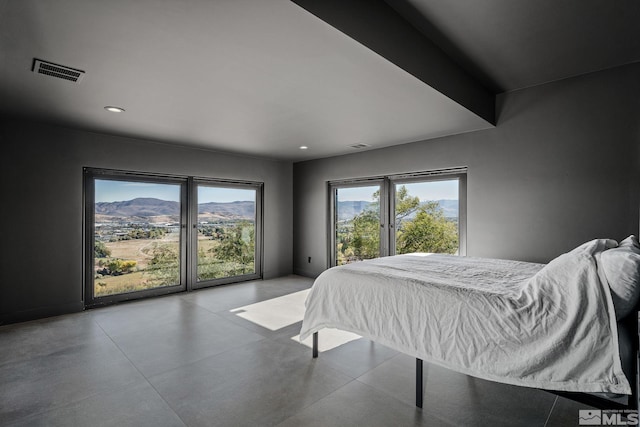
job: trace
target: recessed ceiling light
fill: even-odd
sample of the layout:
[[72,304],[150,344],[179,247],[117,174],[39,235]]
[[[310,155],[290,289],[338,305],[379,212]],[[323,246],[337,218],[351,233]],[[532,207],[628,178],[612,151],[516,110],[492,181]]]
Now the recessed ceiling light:
[[298,148],[301,150],[307,150],[308,148],[308,146],[303,146],[305,145],[301,146]]
[[359,143],[357,144],[351,145],[349,146],[350,148],[359,149],[370,147],[371,147],[371,145],[364,143]]
[[104,109],[110,112],[119,113],[126,111],[122,108],[114,106],[105,106]]

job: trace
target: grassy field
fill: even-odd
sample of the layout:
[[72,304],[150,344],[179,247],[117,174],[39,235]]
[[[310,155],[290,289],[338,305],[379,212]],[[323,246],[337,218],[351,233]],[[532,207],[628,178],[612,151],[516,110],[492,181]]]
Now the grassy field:
[[[170,233],[159,239],[136,239],[105,243],[106,248],[112,253],[110,257],[125,260],[133,260],[137,262],[134,272],[118,275],[105,275],[94,278],[94,295],[97,297],[116,294],[132,292],[166,286],[155,276],[148,271],[149,264],[153,258],[154,247],[161,245],[171,245],[175,252],[179,252],[179,233]],[[205,252],[206,260],[198,260],[204,264],[199,264],[199,280],[205,280],[255,272],[253,263],[245,266],[241,264],[230,262],[223,263],[215,259],[210,250],[218,246],[219,242],[208,237],[198,236],[198,252]],[[104,268],[99,265],[100,260],[106,261],[108,259],[95,259],[94,272]]]
[[[170,233],[159,239],[136,239],[105,243],[105,245],[111,252],[111,258],[117,258],[127,260],[133,260],[137,262],[136,271],[131,273],[115,276],[107,275],[94,279],[94,295],[97,297],[108,295],[138,291],[157,287],[157,281],[146,271],[150,262],[153,258],[152,249],[155,245],[164,244],[170,244],[179,250],[179,233]],[[96,271],[101,268],[98,264],[99,260],[97,258],[94,267]]]
[[111,257],[129,260],[134,260],[138,262],[138,268],[142,270],[146,269],[148,263],[153,257],[149,250],[156,244],[161,243],[173,243],[177,245],[179,244],[179,233],[168,233],[160,239],[141,239],[123,240],[115,242],[109,242],[104,245],[111,251]]

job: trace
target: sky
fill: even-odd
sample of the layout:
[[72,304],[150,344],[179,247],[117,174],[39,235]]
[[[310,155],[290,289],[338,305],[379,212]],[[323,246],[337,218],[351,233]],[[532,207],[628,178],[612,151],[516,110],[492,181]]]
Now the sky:
[[[140,197],[148,197],[171,201],[180,201],[180,184],[150,183],[95,179],[95,202],[110,202],[131,200]],[[417,196],[422,200],[458,199],[458,180],[444,180],[401,184],[406,186],[411,196]],[[212,187],[199,185],[198,203],[217,202],[225,203],[236,201],[250,200],[255,201],[255,190],[234,188]],[[372,194],[379,188],[376,186],[340,188],[338,195],[340,201],[372,201]]]
[[[399,184],[406,186],[410,196],[418,196],[421,201],[430,200],[439,200],[443,199],[458,200],[458,180],[444,180],[442,181],[436,181],[409,183]],[[341,188],[338,191],[338,197],[339,201],[372,201],[372,194],[380,187],[376,186]]]
[[[180,184],[148,183],[127,181],[107,180],[95,179],[95,202],[105,202],[126,201],[141,197],[155,198],[168,201],[180,201]],[[250,200],[255,201],[255,190],[251,189],[226,188],[218,187],[199,186],[198,197],[198,203],[205,203],[214,201],[223,203],[237,201]]]
[[198,186],[198,203],[217,202],[221,202],[223,203],[237,201],[255,201],[256,193],[254,189],[224,188],[218,187]]

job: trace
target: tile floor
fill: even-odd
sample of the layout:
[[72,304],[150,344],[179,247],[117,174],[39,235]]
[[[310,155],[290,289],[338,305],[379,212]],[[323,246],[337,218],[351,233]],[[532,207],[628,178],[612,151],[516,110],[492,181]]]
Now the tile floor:
[[414,406],[414,359],[361,338],[320,353],[316,361],[310,358],[310,349],[293,339],[299,332],[303,310],[304,293],[313,281],[296,275],[271,280],[249,282],[101,308],[75,314],[0,327],[0,426],[387,426],[569,426],[578,424],[578,410],[587,407],[542,391],[504,385],[476,379],[425,364],[425,406],[421,411]]

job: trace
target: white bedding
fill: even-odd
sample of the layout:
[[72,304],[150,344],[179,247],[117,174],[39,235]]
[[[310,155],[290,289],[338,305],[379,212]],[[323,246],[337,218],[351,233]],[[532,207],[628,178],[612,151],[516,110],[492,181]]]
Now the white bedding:
[[306,308],[300,340],[323,328],[335,328],[353,332],[410,355],[469,375],[510,384],[553,390],[631,394],[630,386],[622,371],[618,351],[615,315],[606,279],[598,271],[597,264],[600,252],[616,244],[609,240],[593,240],[545,265],[512,261],[429,254],[412,254],[381,258],[332,268],[322,273],[316,280],[306,302]]

